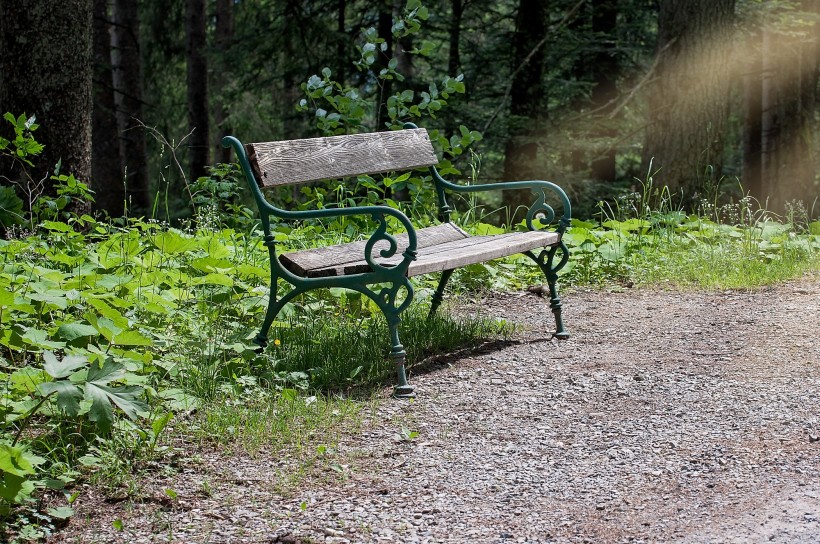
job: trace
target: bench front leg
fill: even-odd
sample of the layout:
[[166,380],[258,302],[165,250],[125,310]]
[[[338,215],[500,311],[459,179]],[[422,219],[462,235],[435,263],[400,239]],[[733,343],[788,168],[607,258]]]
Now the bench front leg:
[[[550,308],[554,316],[556,329],[552,336],[559,339],[565,339],[569,338],[569,334],[564,327],[562,317],[562,304],[559,298],[557,284],[558,272],[567,262],[569,255],[568,249],[563,242],[558,245],[542,250],[538,256],[530,251],[523,252],[536,263],[542,271],[546,277],[548,285],[550,297]],[[561,251],[561,259],[556,263],[555,258],[558,251]]]
[[[377,293],[373,292],[368,286],[360,290],[370,297],[380,308],[386,319],[390,335],[391,347],[389,356],[396,369],[396,383],[393,394],[393,398],[415,398],[413,387],[407,381],[405,365],[406,361],[406,351],[400,340],[398,328],[401,322],[400,314],[411,304],[414,294],[414,290],[408,278],[401,276],[391,282],[389,286],[385,286]],[[406,296],[400,303],[398,300],[398,296],[403,287],[406,292]]]

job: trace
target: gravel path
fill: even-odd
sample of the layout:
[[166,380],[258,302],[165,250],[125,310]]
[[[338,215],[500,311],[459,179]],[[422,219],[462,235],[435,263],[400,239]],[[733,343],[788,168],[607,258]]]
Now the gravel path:
[[[109,504],[89,490],[78,501],[78,514],[53,542],[496,542],[820,542],[820,276],[788,284],[749,292],[691,292],[637,289],[620,292],[584,291],[564,296],[565,320],[573,338],[562,342],[540,339],[544,324],[552,325],[544,302],[529,293],[495,296],[461,309],[501,316],[532,329],[515,342],[410,375],[419,397],[415,402],[383,401],[360,433],[344,437],[338,447],[343,472],[320,470],[284,497],[270,481],[283,462],[265,455],[249,458],[214,451],[176,475],[156,478],[155,489],[174,488],[179,499]],[[125,529],[118,533],[110,522],[122,518]],[[211,496],[201,494],[202,481],[210,482]]]

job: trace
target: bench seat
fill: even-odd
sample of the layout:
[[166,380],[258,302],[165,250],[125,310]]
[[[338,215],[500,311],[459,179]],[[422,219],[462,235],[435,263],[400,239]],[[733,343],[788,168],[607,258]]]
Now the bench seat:
[[[481,236],[471,236],[452,223],[438,225],[416,230],[418,250],[416,260],[411,263],[407,273],[408,277],[452,269],[558,244],[562,235],[556,232],[530,231]],[[370,272],[371,268],[363,257],[367,240],[283,254],[278,257],[285,268],[297,276],[311,278],[347,275]],[[379,249],[387,249],[387,242],[376,243],[374,253],[378,264],[389,267],[399,264],[402,259],[402,248],[407,246],[407,234],[400,234],[395,236],[399,248],[393,256],[386,258],[378,256]]]

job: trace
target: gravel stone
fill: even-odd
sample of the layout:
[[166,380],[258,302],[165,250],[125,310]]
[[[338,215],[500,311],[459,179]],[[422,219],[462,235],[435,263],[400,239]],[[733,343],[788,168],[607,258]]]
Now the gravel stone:
[[[282,491],[274,476],[288,467],[288,459],[275,454],[249,456],[232,451],[198,451],[199,462],[145,483],[146,495],[174,488],[179,499],[107,502],[99,489],[86,488],[75,503],[77,514],[51,542],[233,542],[237,543],[396,542],[522,542],[820,542],[820,277],[814,275],[785,285],[746,291],[684,291],[640,288],[612,292],[584,290],[564,294],[564,320],[573,337],[559,342],[542,333],[553,325],[546,301],[532,293],[499,294],[462,302],[450,311],[490,316],[505,315],[522,328],[513,342],[481,346],[465,354],[425,363],[409,373],[419,398],[412,402],[385,399],[360,432],[346,435],[336,447],[344,472],[314,472],[294,489]],[[412,441],[402,438],[402,427],[419,434]],[[111,527],[115,518],[124,521],[121,533]],[[210,495],[201,492],[203,481],[209,481]]]

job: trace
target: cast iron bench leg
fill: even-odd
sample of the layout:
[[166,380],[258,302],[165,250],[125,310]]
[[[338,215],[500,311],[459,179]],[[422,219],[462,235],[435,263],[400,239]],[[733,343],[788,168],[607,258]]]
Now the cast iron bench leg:
[[[569,333],[565,330],[562,319],[562,305],[558,294],[557,283],[557,270],[560,270],[565,264],[569,254],[567,249],[563,242],[558,246],[554,246],[541,251],[537,258],[530,250],[523,253],[529,257],[536,263],[545,275],[547,280],[550,296],[550,308],[554,316],[556,326],[556,330],[553,334],[554,338],[565,339],[569,338]],[[559,248],[562,252],[562,258],[557,265],[554,262],[554,258]]]
[[443,300],[443,294],[447,283],[454,271],[455,270],[443,270],[439,283],[435,292],[432,297],[431,306],[428,315],[428,319],[434,316],[436,312]]

